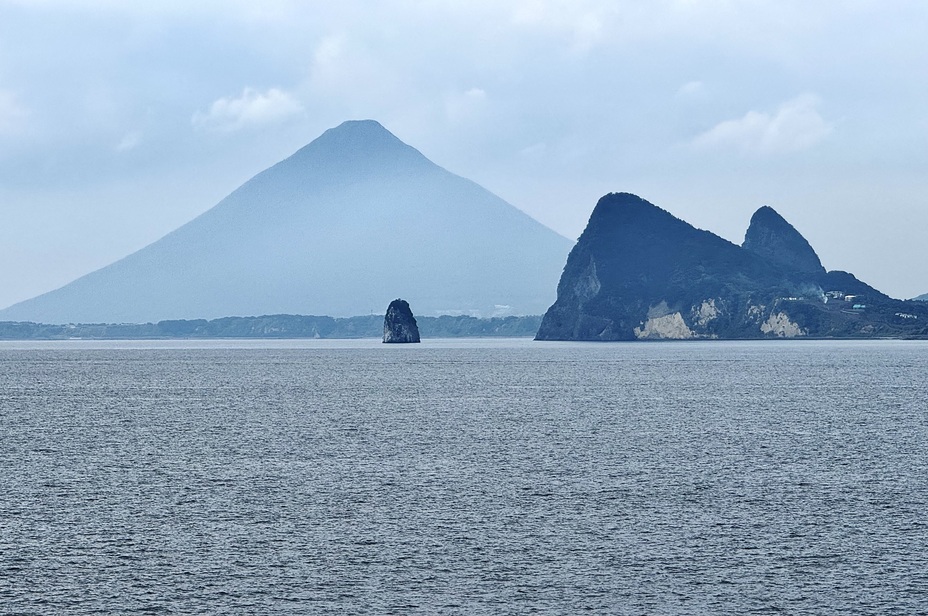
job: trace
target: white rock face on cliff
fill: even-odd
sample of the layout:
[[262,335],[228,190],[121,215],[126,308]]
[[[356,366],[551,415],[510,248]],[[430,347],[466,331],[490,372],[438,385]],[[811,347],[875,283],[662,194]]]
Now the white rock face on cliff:
[[693,311],[694,315],[694,321],[697,326],[702,327],[707,326],[710,322],[719,317],[721,312],[717,305],[714,298],[703,301],[698,307],[694,307]]
[[634,333],[639,340],[654,339],[669,339],[680,340],[691,339],[697,336],[694,333],[687,325],[680,312],[676,312],[663,316],[650,318],[644,323],[643,327],[634,329]]
[[798,324],[791,321],[785,312],[779,312],[771,315],[768,319],[760,325],[761,332],[765,334],[783,338],[793,338],[808,335]]

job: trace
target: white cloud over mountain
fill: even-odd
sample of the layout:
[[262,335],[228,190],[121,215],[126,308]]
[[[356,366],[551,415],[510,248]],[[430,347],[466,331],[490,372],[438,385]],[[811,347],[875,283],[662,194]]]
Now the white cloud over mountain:
[[191,121],[195,127],[223,131],[234,131],[244,128],[281,123],[303,112],[303,107],[293,95],[277,88],[271,88],[263,93],[251,88],[245,88],[241,96],[220,98],[212,103],[207,111],[195,113]]
[[19,101],[13,93],[8,91],[0,90],[0,135],[7,133],[11,133],[20,129],[21,123],[28,117],[28,111]]
[[774,113],[750,111],[740,118],[723,121],[694,139],[693,145],[699,148],[725,148],[732,147],[747,153],[758,154],[777,154],[804,150],[816,146],[831,133],[834,125],[823,118],[818,111],[819,98],[810,94],[804,94],[780,105]]

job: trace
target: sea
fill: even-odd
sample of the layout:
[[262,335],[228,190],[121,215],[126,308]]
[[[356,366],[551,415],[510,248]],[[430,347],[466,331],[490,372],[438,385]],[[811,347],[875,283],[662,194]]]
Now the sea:
[[915,341],[815,341],[576,343],[468,339],[423,341],[420,345],[385,345],[376,340],[0,342],[0,614],[762,614],[928,614],[928,343]]

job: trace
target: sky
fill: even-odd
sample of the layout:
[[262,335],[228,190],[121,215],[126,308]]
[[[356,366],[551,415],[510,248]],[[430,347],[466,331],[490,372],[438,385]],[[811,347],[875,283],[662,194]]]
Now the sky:
[[447,170],[473,180],[567,237],[577,238],[598,198],[609,192],[633,192],[700,228],[740,244],[754,210],[772,205],[809,240],[828,269],[844,269],[896,298],[928,293],[928,2],[916,1],[824,0],[519,0],[418,1],[166,0],[150,3],[115,0],[0,0],[0,308],[50,290],[143,247],[213,206],[243,182],[345,120],[372,118]]

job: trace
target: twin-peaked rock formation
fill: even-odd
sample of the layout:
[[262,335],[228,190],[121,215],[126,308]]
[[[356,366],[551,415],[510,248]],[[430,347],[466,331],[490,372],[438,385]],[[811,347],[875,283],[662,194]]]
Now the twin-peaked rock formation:
[[771,208],[763,207],[754,214],[742,247],[709,232],[698,229],[634,195],[621,193],[604,196],[595,207],[587,226],[569,256],[558,287],[558,298],[546,313],[536,338],[543,340],[615,340],[720,338],[922,336],[928,323],[928,305],[893,300],[843,271],[826,272],[813,249],[801,234]]

